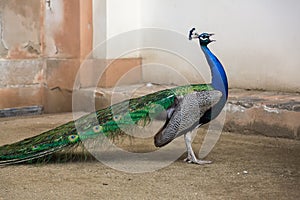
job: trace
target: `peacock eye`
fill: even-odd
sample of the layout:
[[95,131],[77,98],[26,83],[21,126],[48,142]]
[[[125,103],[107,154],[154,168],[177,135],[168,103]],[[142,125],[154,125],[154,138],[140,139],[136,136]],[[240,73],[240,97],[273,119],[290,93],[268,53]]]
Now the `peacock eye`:
[[93,129],[94,132],[97,133],[101,132],[103,129],[103,127],[98,125],[96,126],[94,126]]
[[76,141],[78,138],[78,136],[76,135],[70,135],[68,138],[69,141],[72,142],[76,142]]
[[40,147],[38,145],[34,145],[33,147],[32,145],[32,150],[36,150]]
[[113,117],[114,121],[118,121],[123,117],[120,115],[114,115]]

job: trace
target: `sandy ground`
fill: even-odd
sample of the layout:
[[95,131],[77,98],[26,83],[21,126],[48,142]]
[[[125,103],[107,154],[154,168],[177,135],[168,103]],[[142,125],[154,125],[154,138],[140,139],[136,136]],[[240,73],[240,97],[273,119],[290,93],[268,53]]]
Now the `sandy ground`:
[[[300,199],[300,141],[252,136],[228,133],[223,133],[220,140],[206,159],[213,160],[213,164],[202,166],[185,163],[180,159],[165,168],[150,173],[132,174],[114,170],[92,159],[85,161],[79,161],[43,164],[27,164],[3,167],[0,168],[0,199]],[[60,114],[58,115],[47,115],[31,117],[13,118],[0,119],[0,145],[13,142],[34,135],[68,121],[72,118],[71,114]],[[201,140],[195,139],[194,144],[195,148],[199,147]]]

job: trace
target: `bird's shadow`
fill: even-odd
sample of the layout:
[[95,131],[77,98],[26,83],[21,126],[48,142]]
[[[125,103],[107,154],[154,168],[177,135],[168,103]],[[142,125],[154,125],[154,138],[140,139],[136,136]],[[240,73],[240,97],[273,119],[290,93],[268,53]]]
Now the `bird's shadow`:
[[[15,164],[19,166],[22,165],[34,165],[38,166],[52,164],[61,164],[82,163],[97,163],[101,162],[92,155],[91,153],[87,152],[58,152],[48,156],[41,158],[39,158],[21,163],[19,163]],[[105,157],[106,161],[111,162],[115,162],[113,161],[118,160],[118,162],[130,161],[138,161],[133,159],[135,158],[125,157],[120,156],[115,152],[105,152],[103,156]],[[157,157],[149,159],[147,160],[150,162],[167,162],[165,161],[174,162],[182,162],[182,161],[185,157],[186,159],[187,153],[183,153],[180,157],[174,160],[168,159],[169,158],[164,156],[162,157]]]

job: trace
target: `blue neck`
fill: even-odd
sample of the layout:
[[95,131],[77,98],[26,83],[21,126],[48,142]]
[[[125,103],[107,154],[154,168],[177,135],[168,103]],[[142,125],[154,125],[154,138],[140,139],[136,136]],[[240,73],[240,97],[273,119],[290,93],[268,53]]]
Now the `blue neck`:
[[210,50],[207,46],[201,45],[201,48],[205,55],[208,63],[210,67],[211,71],[212,81],[212,86],[217,90],[221,91],[223,95],[222,98],[223,102],[225,100],[224,104],[225,104],[228,97],[228,83],[226,73],[222,65],[218,59]]

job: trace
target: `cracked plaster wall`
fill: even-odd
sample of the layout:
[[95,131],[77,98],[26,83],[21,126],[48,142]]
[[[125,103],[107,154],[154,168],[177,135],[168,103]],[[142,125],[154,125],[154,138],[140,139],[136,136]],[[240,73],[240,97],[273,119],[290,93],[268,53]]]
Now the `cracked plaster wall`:
[[42,57],[41,30],[41,6],[40,1],[32,0],[28,0],[24,1],[20,0],[2,0],[0,3],[0,80],[0,109],[5,108],[38,105],[43,105],[43,86],[45,86],[45,63]]
[[[6,108],[39,105],[43,106],[45,112],[63,112],[71,110],[72,87],[80,62],[80,5],[83,4],[89,5],[87,0],[30,0],[0,0],[0,109]],[[54,89],[59,87],[59,90]]]
[[35,1],[37,0],[29,0],[25,1],[17,0],[5,0],[0,2],[0,21],[1,31],[0,54],[1,58],[7,59],[14,59],[35,58],[39,56],[41,52],[40,31],[40,4]]

